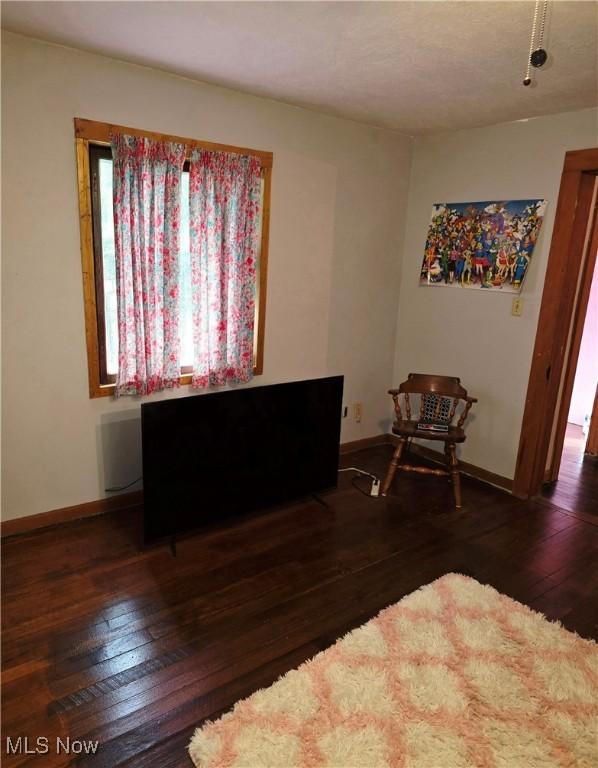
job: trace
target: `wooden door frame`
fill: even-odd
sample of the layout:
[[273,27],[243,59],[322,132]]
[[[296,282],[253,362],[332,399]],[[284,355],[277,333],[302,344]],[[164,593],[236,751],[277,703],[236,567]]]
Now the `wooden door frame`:
[[553,431],[552,448],[552,454],[547,456],[550,462],[543,478],[545,482],[552,482],[558,479],[567,426],[568,419],[579,359],[579,355],[584,329],[596,262],[596,254],[598,247],[598,211],[595,197],[594,208],[590,211],[591,221],[591,229],[586,257],[581,268],[581,275],[577,297],[573,313],[571,332],[571,340],[566,351],[564,365],[563,384]]
[[[564,371],[569,375],[572,362],[575,366],[578,358],[572,359],[573,345],[568,345],[573,321],[580,322],[580,297],[589,275],[590,282],[592,274],[587,268],[591,259],[586,259],[588,223],[594,216],[595,207],[594,190],[598,164],[598,148],[566,152],[548,261],[525,405],[512,493],[519,498],[527,498],[539,492],[544,479],[546,465]],[[565,434],[567,410],[562,399],[554,438]],[[564,412],[565,427],[560,430]],[[574,325],[572,340],[577,330]],[[564,386],[561,395],[567,395]]]

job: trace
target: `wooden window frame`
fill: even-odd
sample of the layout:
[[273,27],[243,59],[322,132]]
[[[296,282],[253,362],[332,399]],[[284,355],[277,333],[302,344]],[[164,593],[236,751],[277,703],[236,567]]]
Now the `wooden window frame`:
[[[110,147],[110,137],[113,132],[117,132],[164,141],[183,143],[187,146],[187,155],[197,148],[255,156],[260,160],[262,177],[264,181],[261,242],[257,287],[254,347],[254,375],[263,374],[270,208],[271,180],[273,153],[264,151],[191,139],[78,118],[74,118],[77,167],[81,250],[89,391],[90,399],[114,395],[115,385],[107,376],[105,369],[105,355],[103,285],[101,278],[101,242],[97,219],[99,211],[93,211],[91,188],[93,182],[90,159],[90,147]],[[181,371],[180,385],[191,384],[191,371],[184,367]],[[96,221],[95,231],[96,243],[94,248],[94,216]]]

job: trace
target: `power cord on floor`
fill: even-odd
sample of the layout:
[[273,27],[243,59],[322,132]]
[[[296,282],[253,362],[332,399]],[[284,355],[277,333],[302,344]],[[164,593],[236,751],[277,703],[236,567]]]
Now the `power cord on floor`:
[[358,491],[367,496],[377,498],[380,494],[380,478],[373,474],[356,467],[348,467],[346,468],[339,469],[339,472],[343,472],[352,471],[358,473],[359,476],[364,476],[369,477],[372,481],[371,487],[369,492],[367,492],[357,485],[358,477],[353,477],[351,481],[352,484]]
[[131,482],[123,486],[105,488],[105,492],[117,492],[125,490],[129,488],[143,479],[142,475]]
[[357,476],[353,476],[355,477],[351,478],[351,482],[352,486],[362,494],[370,498],[372,497],[372,495],[371,491],[369,491],[365,490],[358,485],[359,479],[361,479]]

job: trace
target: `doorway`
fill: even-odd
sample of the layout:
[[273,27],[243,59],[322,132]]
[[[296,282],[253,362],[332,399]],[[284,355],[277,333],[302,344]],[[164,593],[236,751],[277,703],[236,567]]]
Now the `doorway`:
[[560,455],[554,457],[547,468],[547,481],[542,490],[542,495],[560,507],[575,512],[587,513],[598,516],[598,448],[590,438],[591,424],[595,434],[598,430],[598,415],[594,415],[594,406],[598,401],[598,258],[595,263],[587,305],[566,421],[563,445]]
[[[598,148],[568,152],[565,158],[540,313],[524,413],[513,491],[517,497],[526,498],[540,493],[544,483],[558,481],[565,445],[573,451],[574,443],[571,429],[567,439],[567,426],[596,262],[598,247]],[[590,434],[596,426],[596,419],[589,427]]]

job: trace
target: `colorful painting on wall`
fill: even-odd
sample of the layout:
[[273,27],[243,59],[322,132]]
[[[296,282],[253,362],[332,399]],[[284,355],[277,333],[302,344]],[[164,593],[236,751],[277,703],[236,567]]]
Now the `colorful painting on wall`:
[[438,203],[433,205],[420,278],[420,285],[443,286],[459,288],[478,288],[511,292],[519,292],[528,269],[541,226],[546,206],[546,200],[534,199],[502,202]]

